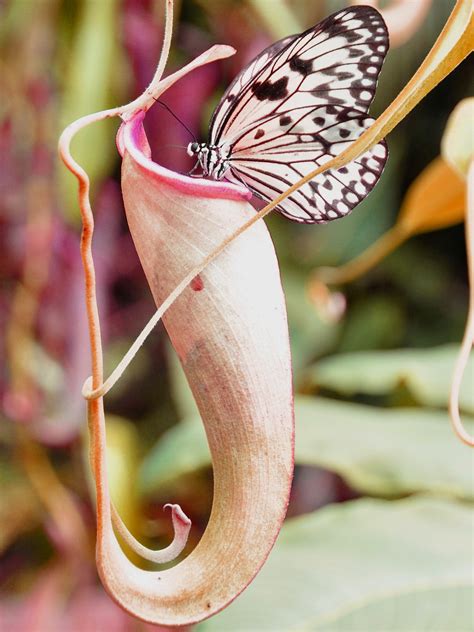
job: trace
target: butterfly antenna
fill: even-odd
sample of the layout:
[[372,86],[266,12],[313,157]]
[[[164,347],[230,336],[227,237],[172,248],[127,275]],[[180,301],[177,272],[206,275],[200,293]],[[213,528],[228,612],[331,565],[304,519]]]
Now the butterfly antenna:
[[173,148],[186,149],[186,146],[180,145],[166,144],[168,145],[164,145],[157,147],[159,148],[155,148],[154,151],[160,151],[166,149]]
[[196,136],[194,134],[187,126],[171,109],[167,104],[160,100],[153,97],[156,103],[157,103],[163,106],[188,132],[191,136],[192,136],[193,140],[197,142]]

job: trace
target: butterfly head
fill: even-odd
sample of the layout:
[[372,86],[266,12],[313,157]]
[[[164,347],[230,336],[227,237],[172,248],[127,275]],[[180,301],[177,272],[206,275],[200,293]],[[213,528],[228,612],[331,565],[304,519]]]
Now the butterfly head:
[[194,141],[194,142],[189,143],[187,149],[187,154],[190,156],[199,155],[199,154],[202,149],[203,144],[197,143],[199,142]]

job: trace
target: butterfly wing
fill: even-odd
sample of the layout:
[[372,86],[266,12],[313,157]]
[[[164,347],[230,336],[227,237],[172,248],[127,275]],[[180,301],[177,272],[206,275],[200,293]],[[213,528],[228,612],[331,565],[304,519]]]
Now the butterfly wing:
[[[340,11],[304,33],[279,42],[265,51],[238,76],[219,106],[211,123],[210,142],[216,144],[229,143],[232,147],[230,164],[232,172],[259,196],[267,200],[273,199],[309,172],[339,153],[361,134],[372,120],[366,114],[374,96],[378,75],[388,48],[388,34],[381,15],[374,8],[363,6]],[[384,166],[387,154],[385,144],[381,143],[359,159],[347,166],[347,172],[329,173],[316,178],[277,207],[284,215],[301,222],[324,222],[346,214],[374,187]],[[354,182],[364,183],[356,188]]]
[[[270,202],[303,177],[346,149],[374,120],[357,110],[330,105],[305,108],[278,115],[278,124],[272,119],[267,120],[255,130],[249,130],[241,137],[230,158],[231,171],[261,198]],[[387,148],[385,142],[381,142],[357,159],[337,170],[329,170],[300,187],[275,208],[288,218],[303,223],[322,223],[345,216],[366,197],[379,179],[387,158]]]
[[294,35],[282,39],[266,48],[242,71],[237,75],[222,96],[219,106],[215,110],[210,125],[211,134],[210,135],[212,141],[213,131],[215,132],[222,127],[223,121],[236,98],[243,93],[245,88],[254,78],[269,62],[273,57],[293,40],[297,39],[300,35]]

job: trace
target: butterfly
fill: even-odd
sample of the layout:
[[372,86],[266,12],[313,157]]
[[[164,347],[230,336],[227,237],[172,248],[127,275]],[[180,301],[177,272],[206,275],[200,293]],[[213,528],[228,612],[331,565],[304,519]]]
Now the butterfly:
[[[389,46],[388,32],[383,19],[378,11],[368,6],[356,6],[339,11],[303,33],[284,38],[264,50],[236,77],[224,94],[211,119],[208,143],[189,142],[187,151],[190,156],[195,156],[205,176],[241,182],[262,200],[271,201],[303,177],[347,148],[374,121],[367,114],[375,93],[379,73]],[[354,161],[337,170],[330,170],[307,182],[275,208],[289,219],[302,223],[324,223],[347,215],[374,187],[384,168],[388,153],[386,144],[383,140]]]

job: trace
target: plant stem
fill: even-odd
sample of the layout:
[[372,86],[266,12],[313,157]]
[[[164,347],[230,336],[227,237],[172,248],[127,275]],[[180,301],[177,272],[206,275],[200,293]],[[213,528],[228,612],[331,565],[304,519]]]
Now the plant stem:
[[406,234],[397,224],[394,227],[385,233],[375,242],[358,256],[347,263],[339,267],[322,267],[316,270],[315,277],[322,282],[329,284],[336,285],[349,283],[360,277],[376,265],[384,258],[398,247],[406,238]]

